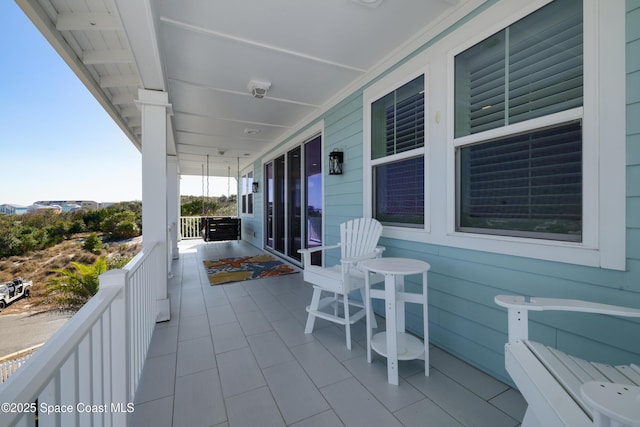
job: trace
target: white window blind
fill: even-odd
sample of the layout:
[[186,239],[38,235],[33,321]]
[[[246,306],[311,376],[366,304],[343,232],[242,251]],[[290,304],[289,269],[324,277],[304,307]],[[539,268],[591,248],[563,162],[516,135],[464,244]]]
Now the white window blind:
[[583,101],[583,43],[582,4],[581,0],[557,0],[456,56],[455,69],[455,137],[461,137],[581,106]]
[[375,159],[407,151],[424,146],[424,76],[422,75],[385,96],[372,104],[372,159]]

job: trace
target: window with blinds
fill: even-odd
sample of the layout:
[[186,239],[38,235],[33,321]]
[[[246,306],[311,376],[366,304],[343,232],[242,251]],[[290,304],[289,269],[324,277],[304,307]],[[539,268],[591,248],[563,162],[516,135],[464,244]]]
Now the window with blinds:
[[582,226],[582,133],[581,122],[577,121],[533,132],[503,138],[485,143],[463,147],[459,152],[460,190],[460,231],[478,232],[571,241],[580,241]]
[[371,107],[371,116],[372,160],[404,152],[424,146],[424,76],[422,75],[374,102]]
[[583,29],[581,0],[557,0],[479,43],[456,56],[455,61],[455,134],[456,138],[582,106],[583,92]]
[[[580,119],[562,123],[540,119],[553,114],[575,109],[583,106],[583,29],[581,0],[556,0],[535,12],[463,52],[455,57],[455,101],[454,138],[476,136],[457,146],[457,227],[458,231],[569,241],[582,241],[583,179],[583,159],[582,124]],[[496,138],[482,139],[483,132],[521,122],[527,131]],[[530,119],[538,119],[538,124],[526,126]]]
[[377,100],[371,104],[371,146],[373,193],[373,217],[386,225],[409,227],[423,227],[425,203],[424,186],[424,151],[420,150],[425,144],[425,133],[424,106],[425,102],[424,75],[421,75]]
[[373,167],[374,191],[374,218],[386,225],[419,226],[424,225],[424,160],[421,156],[394,162],[381,164]]

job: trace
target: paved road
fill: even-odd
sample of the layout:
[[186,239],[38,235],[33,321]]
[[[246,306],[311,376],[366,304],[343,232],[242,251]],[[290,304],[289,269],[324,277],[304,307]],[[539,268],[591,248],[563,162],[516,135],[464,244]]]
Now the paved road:
[[0,315],[0,357],[25,349],[44,342],[54,334],[70,317],[70,315],[49,313],[36,315],[24,314],[8,314]]

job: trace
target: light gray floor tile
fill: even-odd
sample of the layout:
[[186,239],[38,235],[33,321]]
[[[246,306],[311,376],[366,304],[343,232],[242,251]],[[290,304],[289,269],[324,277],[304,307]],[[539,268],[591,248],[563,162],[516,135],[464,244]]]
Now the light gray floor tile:
[[129,425],[140,427],[172,427],[173,413],[173,396],[169,396],[167,397],[135,405],[134,411],[129,418]]
[[396,411],[423,399],[424,395],[417,390],[403,379],[399,378],[399,386],[392,385],[388,383],[386,360],[376,360],[370,364],[357,359],[352,359],[344,363],[345,367],[383,404],[392,412]]
[[429,377],[417,374],[406,380],[448,413],[455,414],[455,418],[459,420],[463,425],[473,425],[479,427],[513,427],[518,424],[517,421],[479,397],[436,369],[432,369]]
[[176,353],[147,359],[145,363],[135,397],[135,403],[142,403],[173,395],[175,382]]
[[178,338],[180,341],[188,340],[199,337],[208,336],[210,335],[209,321],[205,313],[200,315],[192,316],[187,316],[181,315]]
[[206,427],[224,422],[227,417],[218,376],[216,370],[209,370],[185,376],[176,379],[175,393],[174,422],[175,426],[182,425],[192,427]]
[[490,400],[489,402],[517,420],[522,420],[527,408],[527,403],[519,391],[510,388],[510,389]]
[[258,426],[263,427],[279,427],[286,426],[279,412],[276,404],[268,388],[266,386],[226,399],[230,427],[231,426],[246,427]]
[[328,405],[319,391],[300,366],[297,361],[293,360],[267,368],[263,371],[265,378],[275,400],[286,423],[290,424],[329,409]]
[[216,354],[227,352],[248,346],[248,343],[239,324],[235,322],[233,323],[228,323],[211,327],[211,331],[213,339],[213,343]]
[[430,400],[426,398],[394,413],[402,424],[407,427],[421,427],[425,426],[428,419],[428,424],[437,427],[464,427],[458,421]]
[[161,328],[156,327],[153,333],[148,352],[147,357],[151,358],[176,352],[178,337],[178,328],[176,325],[175,327]]
[[237,322],[238,320],[230,304],[222,304],[224,305],[208,306],[207,310],[209,321],[211,326],[215,326],[224,324],[228,323]]
[[316,341],[290,348],[294,355],[310,377],[319,388],[351,377],[352,376],[346,368],[320,343]]
[[390,427],[401,426],[400,422],[395,418],[393,414],[384,408],[366,388],[359,383],[356,379],[352,378],[328,386],[320,389],[325,398],[345,425],[350,426]]
[[271,325],[260,311],[249,311],[237,316],[241,327],[245,335],[249,336],[268,331],[272,329]]
[[280,338],[275,331],[269,331],[267,332],[247,337],[250,346],[255,356],[258,365],[263,369],[274,365],[295,359],[292,354],[284,343]]
[[216,361],[210,335],[186,341],[181,341],[178,346],[176,376],[178,377],[214,368],[216,367]]
[[260,312],[258,307],[249,294],[238,297],[230,297],[229,300],[236,314],[239,315],[246,313],[253,312]]
[[337,416],[333,410],[329,410],[322,413],[318,414],[296,423],[291,426],[293,427],[339,427],[344,425]]
[[231,351],[217,355],[219,369],[223,392],[225,397],[233,396],[262,386],[266,384],[261,371],[256,362],[251,350],[248,347]]
[[286,318],[288,319],[279,320],[272,323],[272,326],[280,336],[285,343],[286,344],[291,347],[297,345],[313,341],[314,337],[310,334],[304,334],[304,325],[293,318]]
[[457,381],[476,394],[486,400],[490,399],[506,391],[509,387],[505,384],[493,378],[446,352],[437,348],[433,348],[430,352],[430,364],[449,377]]

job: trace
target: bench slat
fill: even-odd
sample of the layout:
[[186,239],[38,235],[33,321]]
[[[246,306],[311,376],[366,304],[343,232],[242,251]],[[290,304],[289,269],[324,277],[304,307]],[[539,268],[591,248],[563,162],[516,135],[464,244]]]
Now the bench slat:
[[[588,407],[583,403],[580,394],[580,388],[583,382],[565,363],[569,358],[566,354],[533,341],[526,341],[527,345],[550,373],[571,396],[576,403],[588,414],[592,417],[592,414]],[[583,370],[581,375],[586,379]]]
[[593,362],[592,365],[606,376],[608,382],[624,384],[629,385],[636,385],[632,381],[619,370],[615,367],[607,364],[597,363]]

